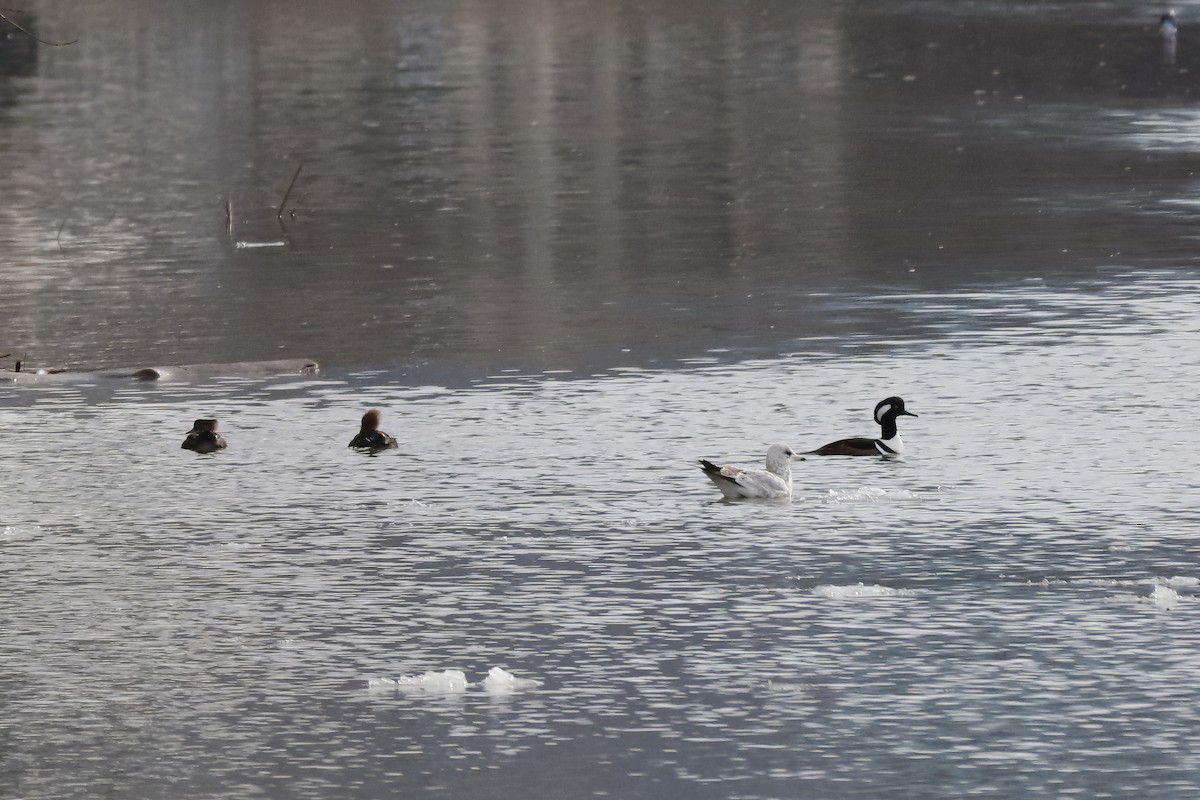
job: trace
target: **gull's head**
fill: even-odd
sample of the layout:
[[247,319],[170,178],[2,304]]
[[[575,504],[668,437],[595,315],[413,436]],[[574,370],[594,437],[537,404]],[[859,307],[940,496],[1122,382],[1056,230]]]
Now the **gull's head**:
[[768,448],[766,459],[768,466],[773,464],[780,465],[787,464],[796,457],[795,452],[790,447],[780,444],[773,444]]

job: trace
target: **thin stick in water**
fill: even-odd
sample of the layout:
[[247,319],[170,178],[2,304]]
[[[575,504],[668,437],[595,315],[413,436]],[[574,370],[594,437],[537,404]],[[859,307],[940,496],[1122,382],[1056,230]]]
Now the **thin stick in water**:
[[297,168],[277,212],[277,218],[281,220],[284,209],[304,164],[302,161]]
[[[54,42],[42,39],[24,28],[12,20],[0,10],[0,18],[15,28],[38,42],[46,45],[59,47],[74,44],[78,42],[78,38],[67,42]],[[16,9],[2,9],[6,11],[13,11]]]

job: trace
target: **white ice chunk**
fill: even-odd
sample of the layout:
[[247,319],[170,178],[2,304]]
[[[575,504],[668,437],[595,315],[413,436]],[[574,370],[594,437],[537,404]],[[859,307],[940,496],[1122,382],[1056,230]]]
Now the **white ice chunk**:
[[1186,599],[1175,590],[1167,586],[1157,585],[1151,592],[1148,599],[1154,606],[1164,609],[1171,609],[1185,601]]
[[854,489],[831,489],[827,491],[827,502],[838,504],[847,503],[885,503],[918,500],[922,499],[922,495],[908,489],[887,489],[875,487],[862,487]]
[[483,688],[491,694],[509,694],[522,689],[534,688],[541,685],[541,682],[533,679],[526,679],[518,678],[511,673],[499,667],[492,667],[489,671],[488,675],[482,682]]
[[878,585],[866,585],[859,583],[851,585],[840,586],[834,585],[822,585],[815,587],[812,591],[814,595],[828,599],[839,600],[857,600],[883,598],[909,595],[910,591]]
[[417,676],[402,676],[395,681],[396,687],[401,690],[412,690],[443,693],[460,693],[466,691],[469,684],[463,671],[449,669],[441,672],[428,671]]

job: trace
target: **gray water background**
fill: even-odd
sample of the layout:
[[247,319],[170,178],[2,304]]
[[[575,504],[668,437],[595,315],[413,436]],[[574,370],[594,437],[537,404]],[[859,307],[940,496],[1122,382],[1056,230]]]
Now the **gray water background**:
[[[1153,11],[1123,3],[363,3],[336,9],[317,3],[38,2],[21,15],[57,48],[14,35],[0,43],[0,349],[32,366],[84,369],[292,357],[320,360],[320,376],[132,385],[104,379],[0,391],[0,798],[172,797],[1182,797],[1200,788],[1195,476],[1197,369],[1197,105],[1187,5],[1175,63],[1165,64]],[[798,464],[792,504],[723,504],[693,464],[697,456],[756,464],[773,440],[804,448],[870,430],[870,408],[897,392],[922,416],[904,420],[905,462],[833,459]],[[362,410],[377,405],[401,449],[374,458],[346,450]],[[219,417],[231,449],[201,458],[177,446],[195,416]],[[472,683],[459,692],[392,683],[454,668]],[[539,684],[502,694],[480,683],[493,666]],[[275,212],[303,163],[283,215]]]

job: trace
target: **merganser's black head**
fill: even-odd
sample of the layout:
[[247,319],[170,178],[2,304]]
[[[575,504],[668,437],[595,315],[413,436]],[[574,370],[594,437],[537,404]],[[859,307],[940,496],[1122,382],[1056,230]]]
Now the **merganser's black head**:
[[904,399],[894,396],[886,399],[877,404],[874,413],[874,418],[877,423],[883,425],[886,418],[894,419],[901,415],[917,417],[918,415],[906,410]]

